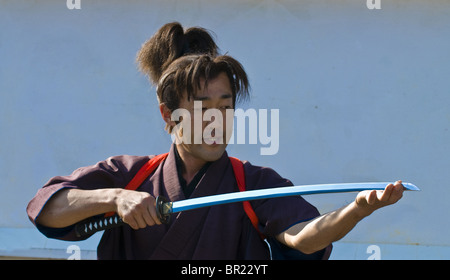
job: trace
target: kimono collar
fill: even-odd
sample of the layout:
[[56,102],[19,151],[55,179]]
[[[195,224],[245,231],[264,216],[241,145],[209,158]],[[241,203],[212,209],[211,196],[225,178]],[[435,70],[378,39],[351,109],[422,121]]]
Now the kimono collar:
[[[181,166],[177,166],[177,159],[176,153],[177,153],[175,144],[172,144],[169,154],[164,163],[163,170],[163,181],[169,200],[172,201],[184,200],[186,197],[183,191],[182,185],[182,181],[180,175],[182,171]],[[220,158],[216,161],[210,163],[206,170],[204,170],[204,174],[199,177],[196,183],[198,187],[204,180],[211,181],[212,178],[207,177],[214,177],[213,173],[214,174],[220,174],[228,166],[229,162],[228,155],[226,151],[225,151]],[[209,195],[210,191],[213,191],[214,188],[212,185],[207,188],[210,190],[198,190],[198,188],[195,188],[192,193],[192,197],[196,197],[200,196]]]
[[176,145],[173,145],[175,156],[177,172],[181,188],[186,198],[189,198],[203,176],[206,172],[208,168],[211,164],[211,162],[209,162],[205,163],[203,167],[199,170],[192,180],[190,181],[188,185],[186,181],[183,177],[182,172],[183,166],[183,162],[180,155],[179,154]]

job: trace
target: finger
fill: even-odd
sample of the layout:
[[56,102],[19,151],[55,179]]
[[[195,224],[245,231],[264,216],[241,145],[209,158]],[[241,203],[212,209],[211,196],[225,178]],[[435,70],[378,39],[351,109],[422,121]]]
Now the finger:
[[401,180],[399,180],[395,182],[394,185],[395,191],[400,190],[406,190],[406,189],[403,185]]
[[376,190],[375,192],[374,190],[372,191],[367,192],[366,197],[367,204],[372,205],[375,203],[377,196]]
[[153,203],[153,206],[150,206],[149,209],[149,213],[152,219],[157,225],[161,225],[162,224],[158,217],[156,209],[156,200],[154,205]]
[[149,209],[147,209],[143,215],[143,219],[144,219],[146,225],[149,226],[154,226],[155,224],[155,222],[150,214]]
[[150,209],[155,208],[155,200],[153,196],[148,195],[141,205],[140,218],[141,218],[144,225],[144,227],[156,225],[156,222],[151,213],[153,211]]
[[135,217],[129,216],[125,216],[123,217],[122,218],[123,222],[124,222],[129,225],[132,229],[136,230],[140,229],[139,228],[137,221],[133,218]]
[[153,197],[151,197],[151,200],[146,209],[146,220],[148,225],[152,226],[156,224],[156,225],[160,225],[161,223],[156,212],[156,199]]
[[378,192],[378,200],[382,202],[387,202],[390,198],[394,188],[394,185],[392,184],[388,184],[383,191]]
[[402,181],[399,181],[395,182],[392,194],[391,195],[390,200],[393,204],[394,203],[401,199],[403,195],[403,193],[405,189],[403,185],[402,186]]
[[147,227],[147,224],[144,218],[143,219],[143,215],[137,215],[134,217],[137,223],[139,229],[141,229]]

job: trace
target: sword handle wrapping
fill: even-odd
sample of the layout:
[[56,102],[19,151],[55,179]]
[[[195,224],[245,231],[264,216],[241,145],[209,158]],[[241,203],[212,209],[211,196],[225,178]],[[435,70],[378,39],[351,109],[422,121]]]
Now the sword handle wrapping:
[[91,235],[99,231],[113,228],[121,226],[125,224],[120,217],[116,213],[116,215],[106,217],[104,216],[95,216],[87,219],[80,222],[75,225],[75,233],[77,237],[86,237]]
[[[106,216],[95,216],[84,220],[80,222],[75,225],[75,233],[77,237],[84,237],[89,236],[99,231],[119,227],[125,224],[118,214],[113,215],[105,217]],[[170,213],[165,213],[164,208],[165,204],[169,202],[164,196],[158,196],[156,200],[156,212],[158,217],[163,224],[169,223],[170,219]]]

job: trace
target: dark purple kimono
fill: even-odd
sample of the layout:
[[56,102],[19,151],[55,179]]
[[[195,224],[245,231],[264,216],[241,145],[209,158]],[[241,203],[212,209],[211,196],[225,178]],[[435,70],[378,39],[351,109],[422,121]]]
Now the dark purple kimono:
[[[251,224],[243,209],[242,202],[223,205],[182,212],[172,217],[170,224],[148,227],[144,229],[134,230],[127,225],[105,231],[97,249],[98,259],[269,259],[269,253],[267,247]],[[153,156],[133,156],[123,155],[109,158],[92,166],[79,168],[69,176],[58,176],[51,179],[35,196],[28,205],[27,210],[30,219],[44,235],[50,238],[66,240],[80,240],[75,237],[73,226],[62,229],[51,229],[35,223],[36,219],[47,201],[58,191],[64,188],[76,188],[89,190],[103,188],[123,188],[134,176],[143,164]],[[273,237],[297,223],[309,220],[319,215],[318,210],[299,196],[252,201],[251,203],[260,221],[260,231],[268,237]],[[138,191],[145,191],[155,197],[162,195],[172,201],[185,200],[177,172],[173,145],[168,157],[144,183],[139,187]],[[211,164],[193,192],[191,198],[239,191],[226,151],[221,158]],[[281,177],[273,170],[269,168],[254,166],[248,162],[244,162],[247,190],[293,185],[290,181]],[[331,245],[323,252],[323,258],[328,258],[331,251]]]

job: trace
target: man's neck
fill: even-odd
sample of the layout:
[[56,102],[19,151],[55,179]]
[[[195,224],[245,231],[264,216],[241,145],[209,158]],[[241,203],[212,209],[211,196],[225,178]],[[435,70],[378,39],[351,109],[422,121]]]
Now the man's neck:
[[187,184],[189,184],[198,172],[206,163],[206,161],[193,156],[193,155],[186,151],[179,145],[177,145],[176,148],[182,162],[182,175],[185,180],[186,180]]

